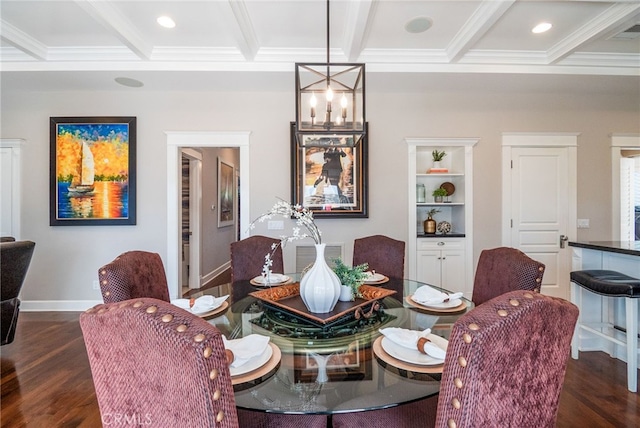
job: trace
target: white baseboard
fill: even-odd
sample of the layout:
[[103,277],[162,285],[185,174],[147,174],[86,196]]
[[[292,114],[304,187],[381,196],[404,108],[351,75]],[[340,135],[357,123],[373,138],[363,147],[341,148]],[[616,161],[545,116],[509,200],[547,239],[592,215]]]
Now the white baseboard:
[[20,311],[27,312],[59,311],[78,312],[82,312],[98,304],[102,304],[103,300],[97,300],[63,301],[57,300],[51,301],[47,300],[41,301],[25,300],[21,300],[20,307]]

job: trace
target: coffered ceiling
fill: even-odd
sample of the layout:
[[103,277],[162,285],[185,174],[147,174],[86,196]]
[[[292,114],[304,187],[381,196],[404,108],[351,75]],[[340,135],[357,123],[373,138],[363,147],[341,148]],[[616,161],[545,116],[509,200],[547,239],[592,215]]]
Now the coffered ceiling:
[[[322,0],[201,0],[197,1],[127,0],[98,0],[52,1],[2,0],[0,4],[0,61],[3,79],[20,84],[40,85],[42,90],[51,88],[108,89],[116,77],[128,77],[148,82],[204,84],[215,71],[228,78],[250,75],[258,86],[269,73],[292,76],[295,62],[325,62],[327,43],[326,1]],[[330,4],[330,58],[332,62],[365,62],[368,75],[394,75],[424,73],[492,73],[640,76],[640,1],[554,1],[494,0],[476,1],[370,0],[332,0]],[[162,28],[155,20],[162,15],[168,15],[176,22],[175,29]],[[550,22],[553,26],[547,33],[535,34],[530,30],[539,22]],[[431,27],[421,33],[407,30],[425,23]]]

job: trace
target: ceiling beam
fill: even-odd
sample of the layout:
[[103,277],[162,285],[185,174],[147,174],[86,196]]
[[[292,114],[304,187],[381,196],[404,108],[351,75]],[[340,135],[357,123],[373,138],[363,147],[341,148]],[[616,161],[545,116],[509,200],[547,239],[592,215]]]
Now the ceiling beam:
[[228,3],[235,18],[235,24],[231,23],[231,30],[238,46],[238,48],[247,61],[253,61],[258,53],[259,47],[258,41],[248,12],[244,0],[228,0]]
[[151,60],[152,46],[147,43],[132,24],[114,7],[108,2],[100,0],[76,0],[76,3],[94,19],[102,25],[140,58],[144,60]]
[[557,63],[575,52],[582,46],[600,36],[606,33],[611,33],[614,29],[622,30],[621,26],[640,16],[640,3],[635,2],[633,3],[620,3],[612,5],[592,20],[570,35],[553,46],[547,53],[548,63],[551,64]]
[[485,34],[502,16],[515,2],[515,0],[493,1],[484,0],[481,3],[458,33],[454,37],[446,48],[447,54],[450,62],[457,62],[471,49],[476,42],[482,38]]
[[38,60],[46,60],[47,58],[48,48],[42,43],[11,24],[3,20],[0,20],[0,38],[4,41],[10,44],[21,51]]
[[344,53],[347,58],[348,62],[356,62],[360,56],[368,38],[379,0],[364,0],[356,2],[349,2],[345,23],[345,33],[343,49]]

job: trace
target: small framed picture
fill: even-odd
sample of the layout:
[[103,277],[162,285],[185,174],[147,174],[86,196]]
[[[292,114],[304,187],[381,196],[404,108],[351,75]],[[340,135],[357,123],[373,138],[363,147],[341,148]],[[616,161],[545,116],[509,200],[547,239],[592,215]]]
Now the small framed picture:
[[50,226],[136,225],[136,117],[50,117]]
[[234,166],[223,161],[218,157],[218,226],[220,228],[234,225],[235,221],[235,191]]

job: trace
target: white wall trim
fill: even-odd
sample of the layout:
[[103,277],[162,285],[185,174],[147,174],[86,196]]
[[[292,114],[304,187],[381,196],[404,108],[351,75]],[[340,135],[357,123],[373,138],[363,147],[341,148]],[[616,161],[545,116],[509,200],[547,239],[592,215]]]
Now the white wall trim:
[[201,283],[203,286],[205,285],[216,277],[223,272],[231,267],[231,262],[229,261],[218,267],[212,271],[207,273],[202,276]]
[[506,132],[502,134],[502,146],[518,147],[577,147],[577,137],[581,134],[576,132],[560,132],[556,133],[552,132]]
[[180,255],[178,251],[180,239],[179,215],[180,199],[179,191],[181,176],[180,147],[238,147],[240,154],[240,181],[241,209],[239,215],[241,238],[247,237],[246,227],[249,223],[250,204],[249,191],[249,174],[250,168],[249,157],[250,131],[233,132],[185,131],[165,131],[167,138],[167,264],[167,279],[171,298],[175,298],[180,295],[180,284],[179,271]]
[[611,227],[612,225],[612,241],[620,240],[621,217],[620,206],[621,201],[620,194],[620,171],[621,149],[635,149],[640,148],[640,134],[611,134],[611,160],[612,194],[611,208],[612,218]]
[[17,240],[21,240],[21,192],[22,188],[21,179],[21,164],[22,166],[21,153],[22,145],[26,143],[26,140],[22,139],[0,139],[0,148],[4,148],[11,149],[11,224],[11,235]]

